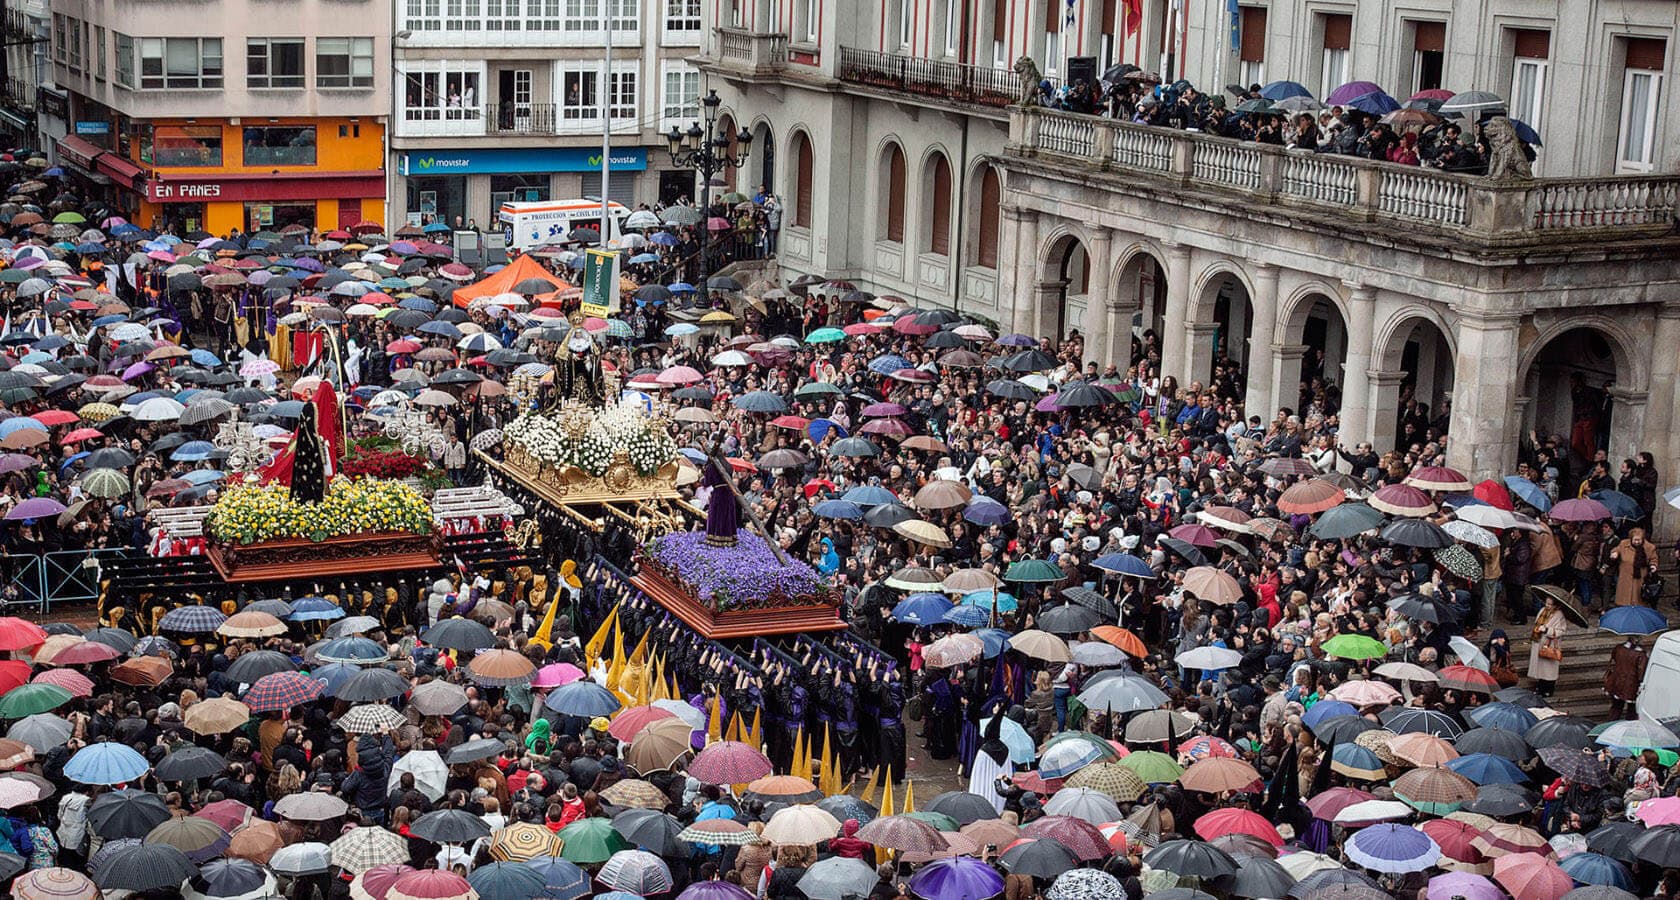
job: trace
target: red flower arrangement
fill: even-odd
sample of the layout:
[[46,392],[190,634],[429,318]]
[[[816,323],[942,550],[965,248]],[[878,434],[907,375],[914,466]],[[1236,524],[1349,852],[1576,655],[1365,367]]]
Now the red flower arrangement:
[[356,448],[356,452],[342,459],[341,474],[353,477],[370,477],[386,479],[399,479],[411,477],[422,477],[432,465],[426,458],[408,454],[400,450],[380,450],[368,448]]

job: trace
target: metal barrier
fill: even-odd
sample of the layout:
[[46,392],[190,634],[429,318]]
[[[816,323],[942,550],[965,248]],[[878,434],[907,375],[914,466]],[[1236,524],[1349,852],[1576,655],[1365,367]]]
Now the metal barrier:
[[0,570],[4,573],[6,580],[5,588],[0,595],[0,609],[15,606],[32,606],[44,613],[47,608],[45,596],[44,557],[37,555],[8,555],[0,558]]
[[22,606],[32,607],[44,614],[49,612],[53,604],[61,602],[85,602],[98,600],[106,564],[114,560],[130,558],[139,552],[128,548],[101,548],[97,549],[59,551],[36,555],[13,554],[0,556],[0,576],[4,577],[4,589],[0,596],[0,608]]

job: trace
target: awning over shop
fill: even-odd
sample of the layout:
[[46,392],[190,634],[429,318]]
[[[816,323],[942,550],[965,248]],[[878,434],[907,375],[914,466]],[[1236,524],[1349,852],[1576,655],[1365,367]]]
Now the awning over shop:
[[94,161],[98,170],[111,176],[117,183],[130,187],[138,184],[145,174],[144,170],[125,158],[110,152],[104,152]]
[[86,140],[72,135],[68,135],[57,138],[56,147],[61,158],[83,169],[93,169],[97,158],[105,151]]

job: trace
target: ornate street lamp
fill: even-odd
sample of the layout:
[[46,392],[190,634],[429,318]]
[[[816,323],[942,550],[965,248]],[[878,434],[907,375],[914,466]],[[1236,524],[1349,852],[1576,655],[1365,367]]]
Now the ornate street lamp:
[[666,135],[668,150],[674,167],[696,171],[702,180],[700,286],[703,291],[709,275],[710,211],[711,178],[725,170],[742,168],[746,164],[753,138],[750,132],[744,128],[736,135],[731,135],[717,128],[717,118],[722,100],[713,89],[709,91],[700,101],[704,123],[696,121],[685,131],[673,125]]

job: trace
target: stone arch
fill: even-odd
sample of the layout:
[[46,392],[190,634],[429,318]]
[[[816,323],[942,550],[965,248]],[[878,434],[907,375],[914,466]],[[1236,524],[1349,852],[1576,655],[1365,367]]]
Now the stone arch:
[[1067,337],[1067,330],[1082,321],[1076,312],[1069,309],[1070,301],[1080,306],[1088,289],[1091,261],[1089,255],[1090,237],[1072,223],[1063,223],[1047,236],[1039,256],[1035,295],[1035,322],[1038,337],[1049,337],[1055,342]]
[[1109,300],[1114,321],[1110,322],[1108,359],[1123,369],[1137,361],[1129,344],[1134,336],[1138,339],[1142,353],[1160,353],[1165,325],[1168,286],[1165,249],[1153,241],[1139,237],[1121,248],[1115,257]]
[[1453,328],[1435,307],[1420,303],[1408,303],[1376,328],[1371,357],[1371,390],[1370,431],[1374,448],[1381,452],[1412,444],[1434,423],[1446,419],[1456,377],[1456,340]]
[[1613,476],[1618,457],[1632,456],[1643,433],[1649,374],[1643,356],[1636,351],[1640,344],[1624,322],[1602,315],[1570,315],[1539,326],[1536,335],[1519,351],[1519,420],[1524,433],[1531,429],[1543,435],[1560,435],[1571,459],[1570,473],[1586,473],[1596,449],[1608,451]]
[[1299,413],[1303,386],[1315,378],[1323,377],[1340,389],[1346,382],[1343,364],[1348,357],[1349,312],[1341,290],[1324,282],[1312,281],[1298,286],[1282,304],[1276,335],[1281,350],[1277,355],[1274,375],[1273,404]]
[[877,239],[901,244],[905,241],[906,224],[908,217],[908,163],[902,142],[896,136],[890,135],[881,141],[876,156],[876,186],[875,190],[878,228]]
[[1219,258],[1204,268],[1193,281],[1186,324],[1187,375],[1189,380],[1211,383],[1216,360],[1227,357],[1237,362],[1240,368],[1246,367],[1249,352],[1248,341],[1253,319],[1253,290],[1250,278],[1238,262],[1229,258]]
[[931,145],[923,154],[920,166],[920,195],[918,199],[918,212],[920,237],[919,246],[926,252],[947,257],[951,256],[953,217],[952,213],[956,190],[953,167],[949,155],[941,145]]

